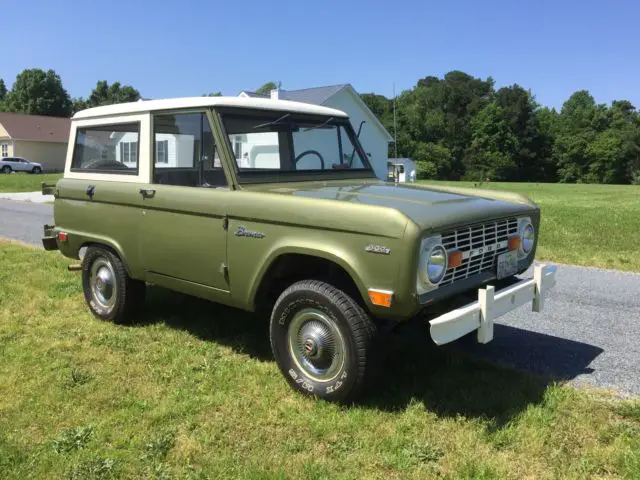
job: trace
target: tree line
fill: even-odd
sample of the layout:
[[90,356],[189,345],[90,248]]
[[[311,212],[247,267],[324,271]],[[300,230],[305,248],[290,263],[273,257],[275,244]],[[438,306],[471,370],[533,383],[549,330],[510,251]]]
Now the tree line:
[[71,98],[63,85],[61,78],[54,70],[26,69],[17,75],[11,90],[7,90],[4,80],[0,78],[0,111],[15,112],[36,115],[67,117],[80,110],[97,106],[136,101],[141,98],[140,92],[133,87],[115,82],[110,85],[106,80],[100,80],[87,98]]
[[[441,78],[430,76],[420,79],[414,87],[401,93],[395,100],[397,130],[394,130],[393,99],[373,93],[360,94],[363,100],[389,131],[396,133],[397,143],[390,145],[389,156],[410,157],[417,163],[419,178],[477,180],[640,184],[640,112],[627,100],[616,100],[610,105],[598,104],[588,91],[580,90],[570,96],[559,111],[538,104],[530,91],[517,84],[495,90],[494,80],[477,78],[460,71],[451,71]],[[61,78],[54,70],[26,69],[18,75],[9,92],[0,78],[0,110],[42,115],[67,117],[79,110],[91,107],[140,100],[140,92],[131,86],[100,80],[87,98],[71,98],[63,86]],[[268,82],[258,89],[262,94],[281,86],[280,82]],[[213,92],[203,96],[218,96],[221,92]]]
[[[640,184],[640,114],[628,99],[615,101],[610,105],[598,104],[587,90],[574,92],[564,103],[560,111],[539,105],[530,91],[517,84],[495,90],[493,78],[477,78],[460,71],[451,71],[442,78],[428,76],[418,81],[415,86],[396,97],[397,145],[390,145],[390,156],[394,156],[396,147],[398,156],[411,158],[416,162],[420,178],[479,180]],[[394,130],[393,99],[372,93],[360,96],[393,135]]]

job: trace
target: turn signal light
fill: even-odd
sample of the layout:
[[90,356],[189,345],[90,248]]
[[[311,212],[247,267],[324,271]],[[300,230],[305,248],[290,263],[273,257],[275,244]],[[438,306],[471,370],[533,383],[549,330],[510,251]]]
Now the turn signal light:
[[519,236],[514,236],[508,239],[508,250],[510,251],[517,250],[520,246],[521,240]]
[[66,242],[68,239],[68,234],[65,232],[59,232],[57,236],[59,241],[64,242]]
[[379,306],[386,307],[391,307],[393,292],[387,290],[369,289],[368,294],[372,304]]
[[462,265],[463,257],[463,253],[459,251],[455,251],[455,252],[450,253],[448,259],[448,268],[451,269],[458,267]]

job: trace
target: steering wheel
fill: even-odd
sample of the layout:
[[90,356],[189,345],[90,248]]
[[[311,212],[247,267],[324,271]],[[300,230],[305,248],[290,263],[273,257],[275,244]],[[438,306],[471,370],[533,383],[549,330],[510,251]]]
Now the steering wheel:
[[294,161],[294,165],[298,165],[297,164],[304,156],[312,154],[317,156],[320,160],[321,164],[321,169],[324,170],[325,168],[325,162],[322,156],[318,151],[314,150],[306,150],[295,157]]

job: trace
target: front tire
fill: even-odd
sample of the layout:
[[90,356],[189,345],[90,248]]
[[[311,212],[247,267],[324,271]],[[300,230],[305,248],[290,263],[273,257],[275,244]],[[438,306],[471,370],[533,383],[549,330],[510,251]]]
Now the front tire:
[[376,327],[363,308],[344,292],[325,282],[314,280],[305,280],[293,284],[282,293],[276,302],[271,316],[270,333],[271,345],[275,359],[281,371],[292,387],[300,392],[317,396],[327,400],[345,403],[352,401],[361,393],[372,373]]
[[38,174],[42,173],[42,169],[39,167],[35,167],[32,169],[32,173],[34,174]]
[[88,248],[82,260],[82,280],[85,300],[91,311],[97,318],[116,323],[130,323],[137,309],[144,300],[145,290],[145,283],[128,276],[125,266],[118,256],[112,251],[105,247],[93,246]]

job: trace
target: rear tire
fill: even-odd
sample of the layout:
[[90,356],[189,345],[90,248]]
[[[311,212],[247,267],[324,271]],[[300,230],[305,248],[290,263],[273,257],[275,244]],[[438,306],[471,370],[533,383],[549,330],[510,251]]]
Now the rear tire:
[[124,264],[116,254],[106,247],[92,246],[87,249],[82,261],[82,281],[85,300],[91,311],[97,318],[116,323],[131,323],[134,315],[144,300],[146,286],[144,282],[129,277]]
[[2,173],[6,174],[10,174],[12,172],[12,168],[10,166],[6,165],[2,167]]
[[271,316],[270,333],[271,346],[276,361],[282,373],[293,388],[303,393],[317,396],[330,401],[347,403],[356,399],[368,382],[374,370],[373,359],[376,353],[374,347],[377,331],[376,326],[362,307],[344,292],[325,282],[314,280],[305,280],[293,284],[282,293],[276,302]]

